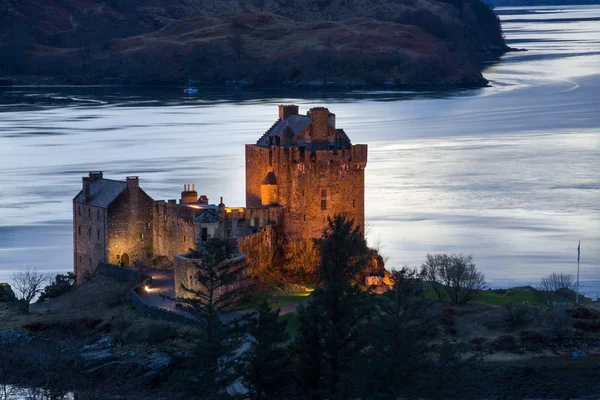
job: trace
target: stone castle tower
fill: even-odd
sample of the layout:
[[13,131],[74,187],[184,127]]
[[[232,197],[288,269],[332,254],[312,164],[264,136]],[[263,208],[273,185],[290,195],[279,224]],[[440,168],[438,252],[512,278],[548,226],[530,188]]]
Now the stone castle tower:
[[367,145],[358,144],[354,145],[342,129],[336,129],[336,116],[326,108],[311,108],[306,115],[300,115],[298,105],[280,105],[279,110],[279,118],[265,134],[254,145],[246,145],[246,207],[284,206],[283,233],[287,239],[320,238],[327,218],[337,213],[342,213],[353,219],[364,231],[364,171],[367,160]]

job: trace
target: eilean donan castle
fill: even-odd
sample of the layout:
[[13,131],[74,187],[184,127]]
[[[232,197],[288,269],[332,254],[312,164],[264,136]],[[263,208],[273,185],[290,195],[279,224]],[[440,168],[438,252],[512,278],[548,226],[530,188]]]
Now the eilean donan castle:
[[185,184],[179,200],[154,200],[141,188],[138,176],[127,177],[125,181],[106,179],[102,172],[90,172],[88,176],[82,178],[82,189],[73,200],[74,267],[78,282],[83,282],[92,276],[99,261],[126,266],[136,265],[152,267],[160,264],[164,268],[174,268],[176,284],[187,278],[185,255],[191,249],[196,249],[211,237],[233,238],[237,243],[240,255],[247,264],[249,273],[257,266],[266,267],[282,243],[297,240],[315,239],[320,238],[328,216],[343,213],[364,228],[364,171],[367,161],[367,145],[353,144],[343,130],[336,128],[336,116],[326,108],[312,108],[304,115],[299,114],[299,107],[294,105],[279,105],[279,119],[253,144],[246,145],[246,207],[229,207],[224,205],[222,199],[219,204],[211,204],[205,195],[199,196],[193,184]]

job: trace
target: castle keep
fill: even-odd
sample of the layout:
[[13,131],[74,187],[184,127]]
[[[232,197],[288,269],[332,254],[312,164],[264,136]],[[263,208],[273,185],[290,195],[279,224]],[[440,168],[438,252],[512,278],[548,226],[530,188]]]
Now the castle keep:
[[211,237],[231,238],[237,242],[240,255],[236,258],[236,262],[246,262],[250,273],[258,265],[268,265],[281,243],[297,240],[315,239],[320,238],[328,216],[343,213],[364,228],[364,170],[367,160],[367,145],[353,145],[344,131],[336,128],[336,116],[326,108],[312,108],[304,115],[299,114],[298,105],[280,105],[278,120],[253,145],[246,145],[246,207],[226,207],[221,199],[219,204],[210,204],[205,194],[199,197],[193,185],[185,185],[179,200],[158,201],[151,198],[140,186],[138,177],[127,177],[125,181],[106,179],[102,172],[90,172],[88,176],[82,178],[82,189],[73,200],[74,267],[79,283],[91,277],[99,261],[127,266],[140,265],[151,267],[175,268],[175,284],[184,283],[190,285],[190,259],[186,254],[192,249],[197,249]]

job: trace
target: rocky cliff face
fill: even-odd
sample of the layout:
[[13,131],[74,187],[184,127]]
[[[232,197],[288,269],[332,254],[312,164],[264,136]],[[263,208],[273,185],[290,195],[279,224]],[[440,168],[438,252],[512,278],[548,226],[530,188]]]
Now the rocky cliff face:
[[389,0],[367,1],[345,0],[293,0],[285,2],[270,0],[5,0],[0,6],[0,74],[15,76],[48,76],[76,82],[100,81],[111,78],[134,83],[183,83],[190,79],[209,82],[241,81],[265,83],[306,83],[343,82],[368,83],[454,83],[466,85],[481,85],[486,83],[480,72],[479,57],[482,51],[502,51],[506,49],[498,19],[489,8],[479,0]]

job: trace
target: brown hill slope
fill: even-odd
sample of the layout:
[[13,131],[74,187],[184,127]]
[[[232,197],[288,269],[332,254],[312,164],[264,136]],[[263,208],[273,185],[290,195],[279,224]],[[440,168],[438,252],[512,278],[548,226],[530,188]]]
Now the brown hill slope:
[[490,9],[478,0],[404,0],[357,1],[353,0],[293,0],[285,2],[274,0],[109,0],[4,0],[0,5],[0,74],[28,77],[48,76],[75,82],[98,82],[110,77],[129,82],[185,82],[189,78],[212,82],[239,81],[277,83],[336,82],[378,83],[453,83],[479,86],[487,81],[480,75],[479,56],[481,51],[506,50],[499,23]]

